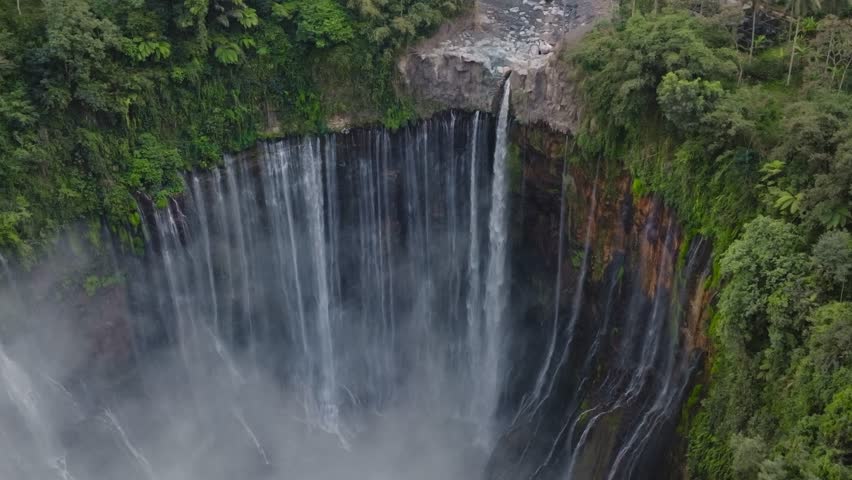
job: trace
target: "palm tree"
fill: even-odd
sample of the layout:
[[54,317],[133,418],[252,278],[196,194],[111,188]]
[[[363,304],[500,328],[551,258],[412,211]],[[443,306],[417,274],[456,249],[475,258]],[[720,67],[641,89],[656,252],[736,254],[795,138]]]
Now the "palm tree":
[[759,0],[752,0],[752,23],[751,40],[749,48],[749,61],[751,61],[753,57],[755,43],[756,37],[756,29],[757,15],[759,7]]
[[789,86],[791,81],[792,71],[795,56],[802,17],[807,14],[819,11],[822,7],[821,0],[788,0],[787,5],[787,10],[792,14],[796,21],[793,42],[787,76],[786,85]]

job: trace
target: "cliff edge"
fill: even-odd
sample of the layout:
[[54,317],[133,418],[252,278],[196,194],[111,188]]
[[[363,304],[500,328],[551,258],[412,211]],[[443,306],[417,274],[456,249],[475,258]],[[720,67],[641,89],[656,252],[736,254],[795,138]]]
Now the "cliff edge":
[[472,12],[443,27],[437,34],[413,47],[398,63],[405,93],[414,99],[421,114],[426,115],[438,111],[454,108],[493,111],[497,93],[507,75],[512,85],[512,106],[515,118],[524,123],[545,122],[553,129],[564,132],[575,132],[579,121],[580,110],[575,83],[571,81],[571,72],[565,62],[560,60],[596,21],[609,16],[614,4],[608,0],[581,0],[570,3],[566,0],[478,0]]

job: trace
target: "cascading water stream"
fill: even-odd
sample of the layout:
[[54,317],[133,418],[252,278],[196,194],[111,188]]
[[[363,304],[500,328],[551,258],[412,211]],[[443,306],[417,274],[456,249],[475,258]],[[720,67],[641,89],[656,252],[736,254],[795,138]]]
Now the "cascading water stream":
[[[247,346],[256,358],[283,357],[270,365],[285,365],[284,380],[299,392],[305,421],[339,437],[345,445],[350,437],[342,414],[356,407],[379,408],[393,398],[410,402],[412,385],[398,384],[401,371],[420,370],[422,384],[433,386],[429,394],[437,399],[452,393],[459,401],[486,408],[460,409],[476,413],[474,423],[485,432],[489,429],[499,393],[499,336],[506,281],[507,189],[505,176],[508,117],[508,92],[500,116],[499,147],[495,150],[493,188],[482,188],[480,178],[491,150],[487,147],[488,119],[483,115],[429,123],[391,139],[387,132],[367,132],[341,146],[334,136],[268,144],[257,162],[241,157],[231,157],[207,179],[192,174],[187,181],[191,195],[151,215],[158,245],[152,276],[166,279],[156,297],[165,298],[163,314],[186,367],[191,373],[209,350],[230,371],[237,371],[230,351]],[[467,345],[482,345],[459,355],[454,337],[459,322],[467,326]],[[335,158],[341,148],[352,149],[350,160],[341,162]],[[487,232],[488,251],[480,251],[480,232]],[[489,377],[472,389],[461,380]],[[486,275],[478,273],[484,253],[489,265]],[[492,205],[488,219],[479,214],[482,204]],[[460,372],[456,361],[469,358],[469,367]],[[224,318],[246,318],[230,325]]]
[[0,254],[0,267],[4,276],[5,281],[13,291],[17,291],[13,275],[9,266],[8,262],[4,256]]
[[[549,344],[547,356],[537,378],[529,403],[522,404],[522,409],[518,416],[534,416],[544,403],[550,398],[559,375],[561,369],[567,361],[582,306],[583,294],[589,263],[593,226],[597,204],[597,174],[593,182],[588,216],[586,222],[581,265],[576,287],[572,300],[571,315],[566,329],[567,333],[567,339],[558,363],[552,373],[545,396],[541,398],[542,388],[552,365],[552,357],[554,352],[550,345],[555,345],[556,329],[558,324],[559,302],[559,291],[555,293],[556,301],[554,308],[554,330],[552,339]],[[567,417],[552,444],[550,449],[541,465],[533,472],[532,477],[538,476],[540,472],[552,462],[558,447],[562,442],[569,427],[573,430],[571,419],[574,415],[577,407],[576,398],[572,398],[572,403],[566,407],[568,412]],[[567,168],[567,162],[563,162],[562,201],[560,223],[560,259],[561,257],[561,238],[564,225],[564,202]],[[557,275],[556,287],[561,289],[561,258]],[[579,386],[578,391],[582,391],[585,380]],[[573,433],[569,433],[567,438],[571,438]]]
[[[17,478],[28,475],[36,477],[67,479],[72,478],[68,472],[65,463],[65,451],[57,441],[53,431],[50,394],[54,394],[58,384],[47,375],[31,371],[9,354],[4,343],[4,338],[0,335],[0,478]],[[4,284],[14,296],[4,300],[7,307],[13,304],[15,309],[23,309],[24,302],[20,295],[16,277],[4,256],[0,255],[0,270]],[[42,376],[46,387],[42,390],[37,383]],[[16,311],[16,315],[24,315],[23,311]],[[26,457],[28,453],[33,454],[31,459]],[[15,414],[9,414],[10,407]]]
[[[34,348],[25,336],[14,336],[26,349],[0,343],[0,424],[0,447],[0,475],[23,479],[155,480],[270,480],[285,475],[320,480],[360,477],[381,480],[575,478],[640,478],[685,390],[692,366],[676,332],[695,277],[706,262],[698,241],[677,281],[665,281],[676,271],[677,229],[654,212],[634,223],[620,222],[641,250],[601,252],[611,198],[591,175],[573,178],[586,194],[587,219],[575,227],[566,217],[570,204],[568,166],[524,164],[525,175],[553,174],[545,193],[532,176],[520,194],[509,188],[514,164],[508,81],[497,114],[452,112],[394,132],[376,129],[263,143],[253,152],[226,156],[222,167],[185,176],[186,193],[159,208],[143,197],[138,205],[147,246],[143,257],[124,257],[128,314],[126,326],[110,316],[110,342],[99,340],[98,348],[115,345],[126,327],[131,354],[117,376],[95,373],[86,354],[64,370],[62,357],[49,370],[21,353]],[[546,216],[546,232],[559,214],[557,243],[511,229]],[[10,265],[0,256],[1,296],[17,288]],[[122,304],[107,291],[87,300]],[[502,412],[517,412],[513,422],[502,422]],[[18,446],[5,431],[20,432]],[[525,202],[523,218],[517,215],[518,202]],[[85,339],[72,346],[92,349]],[[572,284],[570,301],[561,290]]]
[[[565,212],[568,166],[567,160],[562,160],[562,167],[560,193],[560,199],[557,259],[557,270],[554,288],[554,309],[550,337],[544,362],[537,376],[532,392],[525,397],[518,414],[518,418],[527,413],[528,408],[537,405],[550,368],[557,341],[562,283],[562,271],[565,228]],[[568,143],[566,138],[566,151]]]
[[[663,295],[657,295],[654,300],[650,315],[650,326],[646,328],[644,339],[651,340],[650,344],[644,342],[638,345],[639,349],[640,362],[635,368],[626,385],[620,377],[609,391],[622,391],[611,404],[602,407],[602,411],[590,418],[571,454],[566,472],[569,478],[575,478],[575,471],[577,463],[586,446],[589,436],[602,418],[628,406],[637,399],[657,356],[662,353],[657,349],[660,344],[658,338],[664,317],[661,313],[665,306]],[[670,227],[668,225],[664,236],[663,263],[670,257]],[[607,479],[611,480],[616,474],[623,447],[616,456],[616,460],[611,468],[607,469]],[[630,355],[632,349],[622,344],[621,352],[625,352],[619,361],[624,362]],[[630,318],[635,320],[638,316],[639,308],[633,304],[630,309]],[[661,290],[661,278],[658,276],[656,288]],[[640,271],[640,279],[651,272]],[[651,227],[650,222],[646,227],[646,233]],[[633,295],[633,302],[640,297]],[[634,328],[635,322],[628,322]]]
[[[468,362],[471,382],[476,382],[482,368],[479,362],[482,350],[482,343],[481,334],[482,330],[480,252],[479,247],[478,195],[477,144],[475,141],[471,149],[469,168],[469,211],[470,225],[469,234],[468,279],[468,294],[466,303],[467,323],[467,344],[470,358]],[[478,133],[480,125],[480,115],[477,111],[473,119],[473,131]],[[471,409],[470,416],[474,415],[478,405],[471,401]]]
[[511,83],[506,81],[498,119],[493,167],[493,176],[491,192],[491,210],[489,220],[489,259],[485,282],[484,312],[485,338],[483,365],[484,369],[481,373],[483,377],[482,391],[477,393],[482,399],[482,422],[486,429],[482,440],[485,446],[491,446],[497,433],[491,423],[496,412],[500,394],[501,383],[500,379],[505,360],[502,358],[505,326],[503,318],[507,300],[507,282],[506,278],[507,258],[507,234],[508,220],[507,205],[508,187],[506,162],[508,145],[508,127],[511,90]]

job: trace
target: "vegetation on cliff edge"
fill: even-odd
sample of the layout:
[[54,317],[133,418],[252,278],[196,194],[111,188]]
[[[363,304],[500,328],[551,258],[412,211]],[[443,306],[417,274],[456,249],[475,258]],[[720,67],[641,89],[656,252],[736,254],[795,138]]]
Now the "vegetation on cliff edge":
[[466,8],[471,0],[157,0],[0,0],[0,251],[25,263],[51,239],[62,225],[85,219],[101,219],[128,243],[138,242],[139,216],[134,198],[148,197],[160,205],[183,188],[180,172],[192,168],[208,168],[222,162],[223,153],[245,148],[264,135],[323,131],[326,119],[340,115],[397,125],[407,118],[405,103],[398,100],[392,87],[393,59],[397,50]]
[[589,114],[577,141],[584,156],[623,161],[636,178],[634,185],[642,193],[659,193],[678,210],[690,231],[711,237],[715,243],[720,293],[710,330],[713,345],[707,386],[696,388],[704,400],[687,403],[688,473],[692,479],[852,479],[852,292],[852,235],[852,80],[847,72],[852,61],[852,20],[846,5],[793,4],[789,6],[757,5],[771,27],[768,34],[751,34],[752,19],[738,6],[729,8],[702,0],[663,8],[659,2],[626,2],[614,22],[600,26],[565,60],[577,64]]

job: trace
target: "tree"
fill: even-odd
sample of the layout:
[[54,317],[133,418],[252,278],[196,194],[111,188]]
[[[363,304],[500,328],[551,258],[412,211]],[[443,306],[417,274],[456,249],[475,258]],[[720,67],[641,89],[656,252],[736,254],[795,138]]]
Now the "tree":
[[95,109],[103,111],[122,110],[115,102],[115,82],[117,78],[113,73],[115,66],[112,60],[112,54],[121,50],[122,40],[118,27],[110,20],[96,15],[86,0],[45,0],[45,9],[47,13],[46,42],[42,52],[42,61],[50,72],[43,81],[44,99],[49,106],[62,108],[72,99],[78,100]]
[[833,302],[820,307],[810,314],[809,321],[811,325],[808,343],[808,354],[814,366],[821,372],[827,374],[834,370],[849,366],[852,359],[852,302]]
[[852,18],[840,19],[832,14],[819,21],[817,34],[809,43],[809,73],[818,83],[832,89],[842,92],[848,82],[849,71],[852,66]]
[[[821,9],[821,0],[787,0],[787,9],[792,14],[795,19],[795,31],[793,37],[789,64],[786,85],[790,85],[794,60],[798,46],[799,35],[803,17],[808,14],[815,13]],[[810,21],[807,25],[811,28],[815,27],[814,21]]]
[[823,420],[820,426],[820,433],[826,443],[840,450],[845,450],[852,442],[852,386],[848,386],[833,397],[832,402],[827,406]]
[[351,40],[354,34],[350,21],[345,10],[333,0],[300,0],[295,2],[273,4],[272,11],[275,16],[295,21],[297,28],[297,39],[304,42],[308,42],[319,48],[323,48]]
[[749,47],[749,54],[748,56],[750,62],[753,57],[756,42],[757,20],[759,8],[759,4],[758,0],[752,0],[752,16],[751,37]]
[[669,72],[664,76],[657,89],[658,102],[665,117],[678,128],[684,130],[696,129],[706,114],[714,110],[716,103],[724,94],[724,89],[719,81],[707,81],[700,78],[693,79],[683,78],[687,75],[679,72]]
[[745,225],[742,236],[731,244],[720,261],[721,271],[729,281],[720,298],[719,309],[725,319],[725,339],[731,347],[748,355],[754,355],[768,346],[770,341],[787,342],[783,337],[787,332],[795,332],[802,326],[796,320],[802,311],[807,309],[807,302],[802,302],[808,294],[800,290],[800,282],[809,268],[807,255],[802,252],[804,242],[796,227],[783,221],[761,216]]
[[637,125],[639,119],[656,110],[659,84],[668,72],[676,72],[679,78],[689,80],[700,78],[707,82],[732,80],[736,74],[735,52],[723,42],[728,38],[717,26],[685,13],[667,11],[649,18],[639,14],[628,19],[623,29],[604,27],[590,34],[573,56],[573,61],[583,72],[582,84],[588,106],[601,126],[613,128],[623,128]]
[[757,437],[754,438],[739,434],[733,434],[730,440],[730,444],[733,454],[732,465],[732,469],[738,478],[755,478],[760,468],[760,464],[765,458],[767,454],[765,441],[761,438]]
[[[852,181],[852,143],[849,123],[852,118],[852,103],[847,95],[826,93],[812,96],[811,100],[803,100],[788,104],[784,110],[781,127],[785,133],[768,155],[774,161],[783,163],[783,174],[774,178],[774,186],[770,188],[767,203],[777,209],[803,221],[810,226],[821,228],[842,228],[850,221],[850,195],[849,186]],[[785,207],[796,203],[795,212]]]
[[840,289],[839,300],[843,301],[844,288],[852,276],[852,236],[849,232],[837,230],[824,233],[813,247],[812,258],[815,272],[820,280],[829,292],[838,288]]

